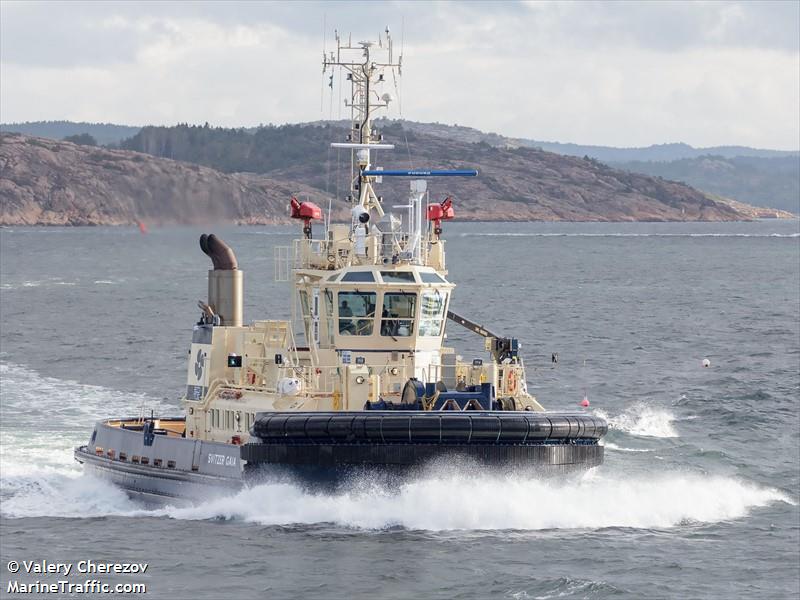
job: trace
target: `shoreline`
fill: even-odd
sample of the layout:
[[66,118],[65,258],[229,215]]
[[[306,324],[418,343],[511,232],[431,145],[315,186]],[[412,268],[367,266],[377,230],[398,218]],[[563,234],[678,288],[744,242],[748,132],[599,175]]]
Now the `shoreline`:
[[[599,224],[617,225],[640,224],[716,224],[787,222],[800,221],[800,215],[786,214],[774,217],[755,217],[750,219],[712,220],[651,220],[647,219],[637,220],[532,220],[480,219],[461,218],[449,225],[470,224]],[[288,219],[243,222],[223,221],[193,222],[157,222],[146,220],[140,222],[154,228],[235,227],[292,226],[296,224]],[[19,228],[93,228],[97,227],[124,228],[135,228],[139,226],[140,221],[125,222],[100,222],[82,223],[54,222],[36,223],[4,222],[0,221],[0,229]]]

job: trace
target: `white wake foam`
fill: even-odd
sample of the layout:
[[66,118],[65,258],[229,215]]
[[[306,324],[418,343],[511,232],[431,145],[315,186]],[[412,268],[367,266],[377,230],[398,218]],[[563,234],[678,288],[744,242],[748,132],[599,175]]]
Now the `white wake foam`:
[[628,528],[666,528],[693,523],[710,523],[745,517],[752,509],[778,502],[793,503],[783,492],[727,477],[704,477],[694,474],[675,474],[641,478],[589,475],[576,479],[542,480],[511,476],[474,475],[428,476],[391,490],[368,484],[335,494],[311,493],[289,483],[269,483],[250,488],[231,497],[215,499],[195,506],[144,510],[113,485],[87,476],[70,477],[58,472],[39,471],[37,478],[2,503],[3,515],[11,518],[48,516],[82,518],[102,516],[165,517],[181,520],[227,519],[263,525],[332,524],[343,527],[374,530],[399,527],[415,530],[520,530]]
[[[79,383],[44,377],[27,368],[0,363],[0,376],[3,380],[3,418],[0,445],[0,511],[8,518],[53,516],[79,518],[113,515],[133,517],[143,515],[191,520],[224,518],[269,525],[332,523],[351,528],[382,529],[395,526],[426,530],[526,530],[617,527],[664,528],[691,522],[713,522],[744,517],[751,509],[777,502],[792,502],[783,492],[732,478],[680,473],[633,477],[602,468],[578,477],[541,480],[522,475],[510,476],[463,471],[433,470],[397,488],[388,489],[366,481],[338,493],[312,493],[291,483],[265,483],[228,498],[211,500],[186,508],[171,507],[155,511],[145,510],[112,484],[82,475],[72,460],[72,448],[88,437],[92,420],[111,414],[130,414],[144,397]],[[664,434],[673,417],[642,406],[610,420],[651,435]],[[169,408],[151,397],[146,401],[157,408]],[[49,418],[50,430],[41,427],[43,415]]]
[[[47,432],[48,438],[77,430],[88,434],[95,420],[110,416],[137,415],[143,410],[167,413],[174,412],[176,408],[159,399],[136,393],[129,393],[89,384],[43,376],[28,367],[2,362],[0,366],[0,380],[2,384],[2,401],[4,434],[19,434],[23,444],[14,444],[12,449],[23,449],[31,446],[24,441],[31,435]],[[11,446],[4,437],[0,442],[0,447]],[[48,431],[49,426],[55,426],[55,431]]]
[[54,512],[53,516],[94,516],[119,507],[120,490],[102,482],[86,481],[72,455],[74,447],[87,442],[96,420],[107,417],[136,415],[145,407],[161,413],[174,412],[174,408],[158,399],[139,394],[132,394],[93,385],[43,376],[30,368],[10,363],[0,363],[0,380],[2,387],[2,419],[0,429],[0,513],[11,516],[34,516]]
[[0,285],[0,289],[15,290],[25,288],[32,288],[58,286],[73,286],[77,285],[77,281],[65,281],[60,278],[51,278],[46,280],[27,280],[16,283],[4,283]]
[[607,449],[623,452],[648,452],[652,451],[651,449],[622,447],[615,444],[611,442],[605,442],[604,446]]
[[0,507],[0,514],[8,518],[39,517],[87,518],[106,516],[134,514],[141,509],[123,490],[106,481],[83,475],[77,469],[60,469],[49,467],[30,468],[24,475],[16,475],[4,479]]
[[408,483],[395,492],[370,486],[334,495],[308,493],[290,484],[266,484],[243,491],[234,497],[215,500],[195,507],[165,509],[156,513],[178,519],[234,519],[266,525],[333,523],[345,527],[380,529],[399,526],[410,529],[431,530],[494,530],[593,529],[610,527],[665,528],[694,522],[705,523],[741,518],[753,508],[791,500],[778,490],[763,488],[736,479],[685,474],[675,474],[642,479],[589,475],[577,480],[541,480],[517,477],[471,476],[429,477]]
[[607,421],[610,429],[617,430],[636,436],[646,437],[669,438],[680,437],[674,426],[675,416],[665,409],[641,403],[632,406],[622,413],[615,416],[610,416],[603,411],[597,409],[596,414]]

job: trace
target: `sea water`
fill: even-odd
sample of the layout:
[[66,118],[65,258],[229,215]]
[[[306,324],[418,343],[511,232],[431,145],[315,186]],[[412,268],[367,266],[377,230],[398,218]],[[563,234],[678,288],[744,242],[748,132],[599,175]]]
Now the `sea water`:
[[[145,582],[150,597],[193,598],[577,598],[708,597],[796,598],[800,590],[800,227],[797,220],[722,224],[446,224],[449,278],[457,284],[451,309],[521,341],[531,390],[546,408],[578,410],[584,395],[591,401],[587,411],[609,420],[605,464],[588,472],[542,480],[523,474],[496,474],[447,465],[434,465],[397,489],[362,480],[337,491],[313,491],[284,482],[261,485],[232,496],[184,506],[149,507],[138,504],[112,485],[83,475],[71,455],[72,448],[87,441],[96,418],[178,413],[197,301],[205,297],[208,262],[198,246],[199,229],[151,227],[146,236],[133,228],[9,228],[0,230],[0,593],[6,596],[9,560],[147,562],[144,574],[109,576],[108,582]],[[273,282],[274,246],[288,245],[298,232],[286,227],[211,227],[233,247],[245,273],[246,319],[290,317],[289,284]],[[481,357],[482,340],[450,322],[447,342],[467,359]]]

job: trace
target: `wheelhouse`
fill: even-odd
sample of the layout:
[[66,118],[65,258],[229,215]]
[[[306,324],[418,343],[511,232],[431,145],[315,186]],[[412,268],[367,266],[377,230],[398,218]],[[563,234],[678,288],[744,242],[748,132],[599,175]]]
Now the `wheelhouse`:
[[343,269],[315,282],[309,280],[308,285],[299,289],[299,305],[307,343],[322,350],[367,349],[393,351],[433,350],[441,347],[450,293],[454,286],[432,268],[413,266],[394,268],[366,266]]

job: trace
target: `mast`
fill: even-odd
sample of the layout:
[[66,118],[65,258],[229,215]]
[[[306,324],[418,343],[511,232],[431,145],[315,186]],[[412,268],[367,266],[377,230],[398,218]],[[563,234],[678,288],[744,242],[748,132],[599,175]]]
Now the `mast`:
[[[387,170],[373,164],[373,150],[394,149],[394,144],[383,143],[383,136],[371,124],[379,110],[387,109],[394,99],[390,93],[382,91],[390,76],[394,85],[402,72],[402,55],[395,57],[392,38],[388,26],[376,41],[360,41],[354,44],[350,36],[344,41],[337,31],[335,35],[336,49],[332,51],[323,50],[323,74],[341,68],[345,73],[345,81],[350,81],[350,93],[344,104],[351,109],[350,128],[344,141],[330,144],[334,148],[351,150],[351,175],[348,197],[351,212],[349,241],[352,245],[352,252],[346,252],[345,265],[382,264],[411,264],[432,266],[444,272],[444,252],[440,237],[442,220],[453,218],[452,199],[448,198],[441,204],[430,205],[426,179],[433,177],[477,176],[477,169],[437,169]],[[384,213],[383,197],[376,195],[374,186],[387,177],[412,177],[407,204],[395,204],[392,208],[405,210],[405,220]],[[339,264],[334,256],[329,264]],[[332,72],[329,77],[332,86],[334,78]]]
[[345,42],[336,31],[335,36],[337,50],[323,53],[323,74],[329,69],[342,68],[346,74],[346,80],[350,82],[350,97],[345,99],[345,105],[351,109],[351,126],[344,142],[330,144],[333,148],[351,149],[351,178],[348,198],[351,204],[353,229],[379,219],[384,215],[380,200],[374,192],[373,184],[380,181],[380,175],[366,175],[372,168],[372,150],[393,149],[395,145],[382,143],[382,135],[371,126],[376,111],[388,108],[393,99],[391,94],[383,91],[383,86],[387,81],[387,75],[391,75],[393,80],[402,73],[402,54],[394,60],[393,41],[388,27],[379,35],[377,41],[359,41],[354,45],[350,36]]

